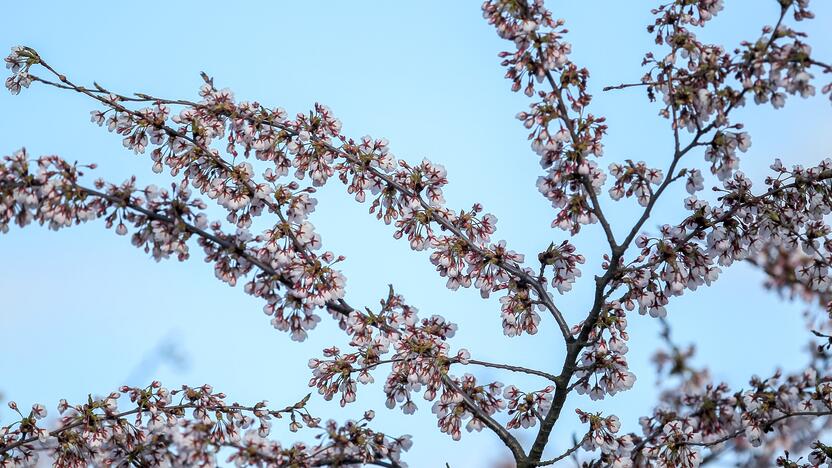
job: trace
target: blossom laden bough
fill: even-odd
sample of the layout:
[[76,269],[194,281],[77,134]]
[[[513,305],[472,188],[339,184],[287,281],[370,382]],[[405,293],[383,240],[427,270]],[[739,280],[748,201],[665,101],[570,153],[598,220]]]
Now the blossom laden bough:
[[[520,467],[548,466],[570,458],[586,467],[701,466],[728,454],[748,466],[817,467],[832,460],[832,449],[822,441],[832,425],[832,391],[829,314],[808,314],[812,359],[802,372],[750,378],[749,387],[733,390],[693,364],[694,348],[673,344],[668,323],[672,299],[717,281],[721,272],[741,260],[758,265],[767,275],[766,285],[784,295],[832,309],[829,275],[832,252],[828,215],[832,212],[832,160],[788,167],[777,159],[761,190],[739,168],[741,155],[751,148],[751,136],[733,114],[749,100],[781,109],[790,97],[832,93],[832,84],[817,83],[832,67],[814,56],[806,35],[790,24],[814,18],[807,0],[778,0],[779,14],[758,38],[732,47],[702,42],[696,34],[726,7],[721,0],[672,0],[655,8],[649,30],[659,49],[645,54],[643,79],[604,90],[644,87],[674,135],[666,167],[617,157],[602,165],[607,119],[593,113],[589,70],[572,62],[565,20],[555,18],[541,0],[487,0],[482,15],[514,49],[498,54],[514,92],[522,90],[532,102],[518,115],[543,170],[536,187],[553,206],[554,236],[572,236],[596,227],[607,241],[600,262],[584,257],[570,238],[553,240],[537,254],[538,266],[497,235],[497,217],[477,202],[456,211],[445,197],[451,178],[442,164],[426,159],[414,163],[395,157],[386,138],[346,136],[334,111],[319,102],[292,117],[286,110],[240,99],[204,74],[198,100],[119,94],[98,85],[77,84],[29,47],[15,47],[5,61],[10,73],[5,86],[15,95],[34,84],[76,92],[96,102],[90,121],[120,135],[127,151],[148,155],[152,173],[168,172],[174,181],[168,186],[138,186],[135,176],[120,184],[86,178],[96,165],[72,164],[57,156],[30,157],[24,149],[0,160],[0,231],[37,223],[55,230],[98,220],[156,259],[188,260],[196,243],[220,280],[262,300],[273,327],[303,341],[327,312],[349,338],[345,345],[330,346],[308,361],[311,386],[325,399],[355,405],[362,385],[382,384],[386,406],[408,415],[420,409],[419,396],[430,403],[439,430],[458,441],[464,432],[493,431]],[[45,427],[46,407],[36,404],[26,411],[11,403],[20,419],[0,430],[0,466],[32,465],[42,452],[57,466],[213,464],[220,454],[239,466],[404,465],[399,458],[411,446],[409,436],[394,438],[371,429],[372,409],[359,421],[321,423],[305,411],[306,400],[281,410],[229,404],[208,385],[168,391],[155,382],[145,389],[129,387],[77,406],[61,400],[58,427]],[[449,290],[475,287],[483,298],[498,294],[503,334],[516,339],[553,327],[563,338],[565,357],[558,374],[510,363],[482,361],[455,342],[471,311],[448,318],[433,310],[423,315],[390,286],[376,308],[348,304],[344,257],[324,249],[324,239],[313,225],[318,189],[333,181],[344,185],[347,193],[415,251],[424,251]],[[640,419],[641,433],[625,432],[618,416],[578,407],[576,415],[587,431],[560,455],[544,457],[568,398],[587,394],[590,401],[607,399],[637,384],[626,355],[635,342],[626,328],[635,309],[660,321],[667,346],[653,357],[665,386],[653,411]],[[571,326],[560,300],[593,265],[591,306]],[[674,184],[685,185],[684,217],[646,231],[657,203]],[[322,430],[319,443],[284,446],[268,438],[272,418],[289,417],[291,431],[305,426]],[[622,228],[612,225],[604,210],[635,200],[635,222]],[[720,181],[715,200],[701,194],[713,176]],[[516,373],[546,381],[537,386],[510,380]],[[117,405],[124,393],[136,407],[120,412]],[[500,381],[477,373],[484,367],[501,374]],[[701,152],[705,167],[696,167],[695,152]]]
[[[34,404],[27,416],[11,401],[8,406],[22,418],[16,423],[0,428],[0,466],[28,466],[37,463],[40,454],[45,454],[59,467],[102,466],[174,466],[215,465],[222,457],[238,466],[315,466],[339,464],[376,464],[380,466],[405,466],[400,460],[401,453],[411,447],[410,436],[392,437],[368,429],[366,424],[374,418],[372,412],[367,412],[362,420],[339,425],[331,420],[322,425],[319,418],[312,417],[306,409],[308,397],[283,409],[270,409],[266,401],[249,406],[226,402],[226,396],[207,385],[170,390],[155,381],[145,388],[124,386],[102,398],[89,398],[85,404],[71,404],[62,399],[58,405],[59,426],[51,431],[40,425],[48,413],[42,404]],[[294,433],[304,426],[321,431],[321,441],[315,445],[300,443],[284,446],[269,437],[274,419],[290,419],[289,428]],[[125,398],[129,399],[131,409],[120,409],[118,403]]]

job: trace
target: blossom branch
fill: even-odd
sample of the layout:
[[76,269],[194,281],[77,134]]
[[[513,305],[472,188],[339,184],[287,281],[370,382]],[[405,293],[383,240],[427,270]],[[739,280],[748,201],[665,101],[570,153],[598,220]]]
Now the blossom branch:
[[[500,258],[474,240],[461,229],[453,219],[437,209],[418,192],[407,186],[376,165],[366,164],[356,154],[341,147],[337,147],[317,135],[310,135],[309,139],[323,150],[331,154],[339,156],[352,166],[373,175],[379,184],[383,184],[399,193],[407,199],[415,200],[426,215],[443,229],[452,233],[455,238],[465,243],[466,248],[483,258],[488,259],[507,273],[533,289],[541,302],[551,314],[557,323],[565,339],[570,340],[569,328],[561,312],[554,303],[543,285],[520,265]],[[31,49],[27,49],[35,57],[36,61],[59,79],[61,83],[56,83],[31,74],[27,75],[33,80],[49,86],[75,91],[88,96],[107,106],[141,119],[142,115],[123,106],[117,102],[150,102],[158,104],[182,105],[223,116],[247,120],[253,124],[271,127],[280,130],[290,137],[299,137],[302,131],[292,125],[249,112],[232,112],[225,108],[214,109],[202,104],[185,100],[174,100],[155,97],[140,93],[133,97],[113,93],[96,84],[96,90],[74,84],[64,75],[55,70]],[[168,126],[157,124],[159,128],[174,137],[182,138],[200,147],[203,154],[214,160],[217,165],[233,173],[228,163],[212,156],[212,152],[193,138]],[[285,222],[285,217],[275,203],[264,201],[271,210]],[[256,190],[248,182],[242,185],[253,194]],[[305,256],[305,249],[298,250]]]
[[[28,416],[24,416],[13,401],[8,405],[21,416],[21,421],[0,429],[0,463],[32,465],[37,459],[37,452],[46,451],[58,467],[121,462],[138,466],[165,464],[214,464],[218,448],[234,448],[227,461],[242,466],[282,465],[300,463],[306,466],[324,466],[349,462],[399,468],[399,454],[410,447],[409,437],[393,438],[366,428],[375,415],[368,411],[362,420],[349,422],[340,428],[333,420],[326,423],[325,436],[317,447],[308,449],[302,443],[285,450],[277,443],[265,439],[270,431],[272,418],[291,417],[290,431],[296,432],[303,424],[315,428],[319,427],[319,419],[311,417],[305,409],[309,396],[281,410],[269,410],[265,401],[252,406],[224,403],[225,394],[213,392],[211,386],[192,387],[184,386],[179,390],[169,391],[156,382],[145,388],[124,387],[102,399],[89,398],[87,403],[72,406],[63,399],[58,406],[61,427],[48,431],[37,424],[47,413],[43,405],[35,404]],[[127,394],[136,408],[118,412],[117,403],[123,394]],[[171,402],[179,393],[181,397],[179,404]],[[131,424],[127,416],[136,416]],[[252,428],[257,420],[259,428]]]
[[463,401],[468,409],[473,413],[475,418],[479,420],[495,433],[505,445],[509,448],[518,464],[519,465],[524,463],[526,459],[525,452],[518,440],[499,423],[481,409],[477,403],[475,402],[457,385],[453,381],[447,374],[443,374],[441,378],[443,383],[454,391]]

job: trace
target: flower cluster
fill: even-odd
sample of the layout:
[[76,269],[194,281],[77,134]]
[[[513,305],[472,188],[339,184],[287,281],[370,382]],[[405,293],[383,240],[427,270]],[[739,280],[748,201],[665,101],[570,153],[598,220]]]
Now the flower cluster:
[[[627,322],[626,315],[620,303],[614,302],[607,305],[603,313],[599,315],[596,325],[592,330],[588,338],[590,344],[584,350],[579,361],[580,367],[574,375],[576,379],[575,388],[579,394],[588,394],[592,400],[604,399],[606,395],[614,395],[619,392],[630,389],[635,382],[636,377],[629,369],[625,355],[628,351],[627,342],[629,336],[626,330]],[[579,331],[583,324],[579,324],[575,329]]]
[[470,353],[463,348],[451,356],[447,340],[455,335],[457,326],[436,315],[419,320],[416,309],[406,304],[391,288],[389,296],[381,302],[380,310],[364,315],[354,311],[344,323],[346,331],[352,336],[351,346],[358,350],[352,353],[342,353],[336,346],[323,350],[324,359],[310,359],[309,366],[314,372],[309,384],[328,400],[340,392],[342,406],[355,400],[358,383],[367,384],[374,381],[371,371],[383,364],[391,364],[384,386],[387,407],[391,409],[399,405],[404,414],[413,414],[418,408],[412,397],[413,393],[422,392],[425,400],[434,401],[433,412],[439,419],[439,427],[457,441],[461,436],[460,428],[463,420],[469,419],[466,427],[469,431],[482,429],[484,423],[473,415],[472,404],[489,416],[505,408],[505,403],[500,397],[501,383],[496,382],[483,386],[477,385],[475,376],[467,374],[461,380],[448,376],[450,364],[469,364]]
[[584,264],[586,260],[584,256],[578,253],[576,247],[568,241],[564,241],[556,247],[553,242],[547,249],[538,256],[540,262],[542,267],[551,266],[553,270],[551,285],[555,288],[562,294],[571,290],[573,284],[577,278],[581,276],[581,272],[577,265]]
[[33,81],[29,74],[29,68],[33,65],[39,63],[39,57],[35,51],[27,47],[16,46],[12,48],[12,53],[4,59],[7,69],[11,70],[11,75],[5,79],[5,87],[13,94],[19,94],[22,88],[28,88]]
[[507,402],[508,414],[512,417],[506,425],[508,429],[516,428],[527,428],[534,427],[541,415],[547,414],[552,402],[555,387],[550,385],[539,391],[528,392],[524,392],[513,385],[508,385],[503,392],[503,397]]
[[816,276],[805,273],[821,266],[816,264],[816,259],[800,250],[789,249],[785,246],[767,245],[765,249],[761,249],[747,259],[762,269],[766,274],[764,286],[777,292],[783,297],[791,299],[799,299],[808,303],[816,303],[822,306],[827,306],[831,301],[829,283],[823,279],[818,280]]
[[531,289],[528,285],[522,284],[512,280],[509,285],[507,294],[499,299],[501,306],[503,331],[505,335],[511,337],[520,335],[525,332],[534,336],[538,331],[541,318],[537,310],[545,309],[542,305],[535,303]]
[[585,424],[589,424],[588,432],[581,442],[581,446],[584,450],[591,451],[600,450],[604,456],[609,457],[611,465],[616,467],[627,466],[627,460],[634,447],[631,435],[616,436],[620,429],[620,422],[617,416],[602,417],[600,413],[593,414],[576,409],[580,421]]
[[586,90],[588,71],[578,67],[569,60],[570,44],[562,41],[564,20],[555,20],[540,0],[528,4],[511,0],[488,0],[483,5],[483,13],[489,24],[494,25],[500,37],[512,41],[517,49],[513,52],[501,52],[502,65],[507,68],[506,78],[513,80],[512,91],[518,91],[526,78],[525,94],[530,97],[535,95],[535,82],[548,82],[552,90],[536,92],[540,101],[532,103],[528,112],[521,112],[517,116],[531,132],[532,149],[539,155],[542,168],[548,172],[538,179],[537,188],[559,211],[552,225],[576,234],[582,225],[594,223],[598,221],[595,197],[600,192],[606,176],[588,156],[600,157],[603,152],[602,137],[606,130],[605,119],[584,112],[592,99]]
[[694,420],[685,419],[670,421],[663,426],[661,432],[656,437],[657,444],[646,449],[645,452],[648,457],[654,458],[663,466],[673,466],[683,468],[693,468],[698,467],[701,461],[700,450],[693,444],[698,444],[701,440],[699,435],[694,428],[696,424]]
[[654,194],[651,185],[659,185],[664,179],[662,170],[647,167],[644,162],[633,163],[632,161],[628,160],[625,165],[614,163],[610,165],[609,170],[615,181],[612,188],[609,191],[610,197],[614,200],[618,200],[624,197],[628,197],[635,196],[638,203],[642,206],[646,206]]
[[478,385],[477,378],[470,374],[465,374],[461,379],[452,379],[452,385],[446,386],[440,397],[434,404],[432,410],[437,417],[440,431],[449,435],[455,440],[460,440],[462,423],[467,420],[466,431],[480,431],[484,426],[481,418],[473,412],[471,408],[476,408],[477,413],[483,413],[489,416],[506,408],[506,403],[501,397],[502,384],[495,382],[485,385]]

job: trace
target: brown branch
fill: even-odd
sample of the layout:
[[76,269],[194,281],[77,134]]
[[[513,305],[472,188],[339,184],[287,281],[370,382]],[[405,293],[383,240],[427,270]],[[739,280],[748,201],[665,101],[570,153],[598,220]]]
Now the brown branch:
[[503,364],[492,363],[478,360],[470,359],[467,363],[474,365],[508,370],[514,372],[524,373],[537,376],[542,377],[556,383],[559,379],[553,374],[533,369],[518,366]]
[[602,87],[602,91],[606,92],[613,90],[618,90],[632,87],[651,86],[655,85],[657,83],[647,82],[642,82],[638,83],[623,83],[618,85]]
[[560,455],[551,459],[534,463],[534,466],[545,466],[552,465],[563,459],[567,458],[577,451],[581,446],[582,442],[589,436],[589,432],[581,441],[576,443],[570,448],[566,451]]

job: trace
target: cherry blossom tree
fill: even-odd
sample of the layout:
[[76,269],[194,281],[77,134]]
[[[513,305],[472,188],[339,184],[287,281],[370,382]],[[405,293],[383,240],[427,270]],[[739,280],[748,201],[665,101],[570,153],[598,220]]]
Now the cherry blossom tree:
[[[497,219],[478,203],[460,210],[447,207],[442,190],[450,181],[442,164],[395,158],[385,138],[346,136],[333,112],[322,103],[293,116],[281,108],[238,99],[206,74],[196,99],[118,93],[98,84],[78,83],[31,47],[15,46],[5,61],[10,73],[4,84],[13,95],[34,84],[81,94],[93,102],[92,122],[122,136],[124,148],[147,155],[154,173],[169,172],[174,184],[139,186],[134,177],[120,184],[89,178],[96,165],[73,163],[54,155],[34,157],[22,149],[0,161],[0,231],[37,223],[56,230],[99,220],[155,259],[188,260],[195,245],[221,281],[260,299],[273,328],[303,341],[322,319],[335,321],[349,338],[349,348],[328,347],[309,359],[310,386],[325,399],[354,405],[364,384],[383,380],[387,407],[411,414],[428,402],[440,431],[457,441],[464,432],[493,431],[519,468],[569,463],[590,467],[693,467],[729,458],[745,466],[832,467],[832,446],[824,442],[832,421],[832,296],[828,271],[832,257],[832,231],[825,220],[832,210],[832,158],[807,168],[774,162],[762,188],[738,170],[739,155],[749,148],[752,138],[732,116],[739,107],[769,105],[780,109],[789,98],[832,94],[832,66],[814,56],[799,23],[814,18],[807,0],[777,0],[780,14],[759,35],[730,49],[696,37],[723,8],[723,0],[675,0],[656,7],[648,30],[657,45],[643,56],[644,76],[604,90],[610,92],[644,92],[673,133],[664,168],[615,158],[602,167],[606,118],[593,114],[588,70],[573,62],[565,26],[538,0],[486,0],[482,15],[511,49],[498,54],[512,91],[525,93],[530,104],[517,115],[543,168],[536,187],[552,206],[553,242],[529,259],[495,236]],[[325,421],[307,411],[308,396],[286,407],[232,402],[208,385],[167,388],[155,381],[143,388],[124,386],[103,397],[77,403],[60,400],[56,426],[46,427],[47,407],[8,405],[20,418],[0,428],[0,466],[29,466],[44,458],[57,466],[206,465],[226,462],[244,466],[404,466],[411,437],[372,430],[373,409],[357,421]],[[309,218],[317,206],[316,189],[329,183],[345,185],[345,191],[415,251],[425,251],[449,289],[476,288],[484,299],[497,294],[504,334],[519,340],[546,327],[559,331],[566,354],[557,374],[516,365],[508,352],[504,362],[482,361],[452,340],[463,317],[421,313],[391,286],[377,304],[349,304],[340,254],[328,251]],[[693,348],[674,342],[666,317],[671,299],[717,281],[721,270],[741,261],[751,262],[767,274],[766,286],[813,307],[806,323],[816,343],[802,372],[751,378],[746,389],[732,389],[692,363]],[[618,416],[578,409],[574,415],[562,413],[566,399],[601,400],[631,389],[637,379],[628,367],[628,319],[661,321],[663,344],[653,358],[665,388],[651,412],[640,418],[640,433],[623,433]],[[588,261],[600,265],[590,306],[579,323],[569,323],[560,305]],[[674,183],[688,191],[679,215],[653,232],[645,227],[657,202]],[[544,457],[554,428],[567,417],[581,422],[586,430],[560,455]],[[586,259],[569,239],[591,228],[601,231],[608,245],[602,259]],[[276,419],[285,419],[291,431],[313,431],[316,442],[282,443],[268,436]],[[605,212],[628,202],[635,221],[625,226],[612,226]],[[502,381],[487,381],[476,376],[481,367],[502,372]],[[510,383],[517,373],[540,380],[536,387]],[[715,199],[703,195],[707,178],[713,176]]]

